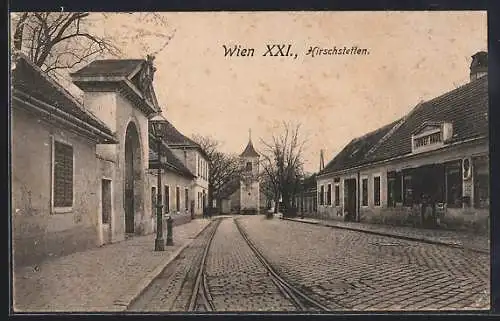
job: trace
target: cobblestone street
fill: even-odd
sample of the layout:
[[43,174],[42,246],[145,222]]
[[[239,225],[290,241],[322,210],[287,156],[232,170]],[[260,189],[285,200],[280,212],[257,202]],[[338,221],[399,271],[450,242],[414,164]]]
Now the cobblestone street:
[[275,219],[266,221],[262,216],[240,218],[241,224],[264,255],[283,277],[301,288],[326,305],[338,304],[349,310],[443,310],[466,309],[489,309],[489,255],[459,249],[356,232]]
[[[202,265],[203,286],[212,310],[217,311],[286,311],[311,310],[297,304],[276,280],[249,245],[255,246],[276,273],[291,286],[330,311],[425,310],[489,309],[489,257],[484,254],[461,249],[369,234],[355,231],[332,229],[327,227],[277,219],[268,220],[261,216],[234,216],[220,219],[220,225],[216,220],[188,247],[174,260],[129,309],[135,311],[191,311],[188,304],[196,292],[195,281]],[[207,254],[203,264],[203,251],[210,242]],[[241,226],[243,234],[239,231],[236,222]],[[251,244],[247,243],[244,235],[249,238]]]
[[284,297],[269,276],[268,272],[257,258],[241,235],[232,219],[225,219],[221,224],[217,233],[213,240],[210,250],[206,268],[208,288],[214,301],[214,306],[217,311],[294,311],[295,309],[292,303]]

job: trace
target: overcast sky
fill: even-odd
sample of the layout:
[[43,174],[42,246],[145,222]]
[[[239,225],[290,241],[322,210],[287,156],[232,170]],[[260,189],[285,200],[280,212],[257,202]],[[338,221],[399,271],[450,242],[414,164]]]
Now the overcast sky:
[[[420,101],[430,99],[467,82],[471,57],[477,51],[487,49],[487,18],[485,12],[325,12],[191,13],[163,13],[168,20],[168,26],[159,26],[149,32],[175,33],[168,46],[157,55],[154,85],[160,103],[165,110],[164,115],[185,135],[199,134],[212,136],[223,143],[223,151],[240,153],[247,143],[249,127],[256,149],[260,150],[259,138],[268,138],[282,121],[301,122],[303,136],[308,139],[305,157],[307,171],[318,171],[320,149],[325,149],[326,163],[352,139],[401,117]],[[311,45],[325,48],[358,46],[369,50],[369,55],[319,56],[312,58],[304,54]],[[109,33],[125,34],[127,29],[137,23],[133,14],[117,19],[106,19],[104,26],[96,25]],[[291,44],[293,52],[298,54],[297,59],[286,57],[262,57],[268,43]],[[223,45],[239,45],[255,49],[255,57],[224,57]],[[143,54],[135,41],[125,41],[125,58],[140,58]]]

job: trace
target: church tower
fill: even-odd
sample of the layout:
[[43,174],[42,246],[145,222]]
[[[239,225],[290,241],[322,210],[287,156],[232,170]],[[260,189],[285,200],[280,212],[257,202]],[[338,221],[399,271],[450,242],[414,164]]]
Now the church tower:
[[259,161],[260,155],[256,152],[251,139],[251,130],[249,130],[249,141],[244,151],[240,155],[240,160],[242,168],[242,177],[240,181],[240,213],[245,214],[259,214],[260,200],[259,171]]

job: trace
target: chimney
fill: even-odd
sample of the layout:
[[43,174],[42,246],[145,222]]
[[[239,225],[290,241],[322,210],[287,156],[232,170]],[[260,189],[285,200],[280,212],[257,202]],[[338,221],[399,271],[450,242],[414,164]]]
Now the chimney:
[[322,148],[320,151],[320,169],[318,170],[322,171],[324,168],[324,152]]
[[470,80],[471,82],[484,76],[487,75],[488,67],[488,53],[484,51],[480,51],[478,52],[472,56],[472,61],[470,67]]

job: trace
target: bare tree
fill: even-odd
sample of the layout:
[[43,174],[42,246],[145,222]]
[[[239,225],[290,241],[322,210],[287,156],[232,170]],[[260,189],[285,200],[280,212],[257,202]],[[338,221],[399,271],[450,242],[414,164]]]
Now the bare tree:
[[43,12],[23,12],[15,24],[14,31],[14,49],[25,52],[32,61],[44,71],[49,72],[59,69],[66,69],[71,68],[99,54],[107,54],[118,55],[119,49],[107,38],[98,36],[89,32],[87,20],[89,12],[58,13]]
[[224,153],[219,150],[220,146],[220,142],[208,136],[194,135],[193,140],[200,145],[207,155],[209,164],[209,172],[208,181],[209,185],[208,196],[208,204],[211,205],[214,199],[218,199],[223,191],[232,183],[239,181],[241,173],[241,168],[238,156]]
[[[50,73],[62,69],[70,69],[82,63],[87,63],[98,56],[103,57],[115,56],[119,57],[122,53],[118,45],[120,38],[132,41],[137,38],[153,36],[160,47],[155,49],[149,48],[147,54],[155,55],[165,48],[173,35],[159,32],[155,33],[148,32],[145,24],[149,23],[156,25],[166,26],[166,18],[156,13],[137,13],[137,24],[126,26],[120,34],[119,38],[106,35],[99,35],[93,25],[97,21],[90,19],[88,12],[26,12],[12,15],[13,39],[13,50],[24,52],[33,62],[43,70]],[[110,19],[110,14],[93,13],[92,15],[102,20]],[[141,27],[132,27],[136,25]]]
[[[300,124],[294,125],[289,123],[283,122],[282,127],[282,132],[276,135],[273,135],[271,140],[267,142],[261,139],[262,144],[265,146],[263,155],[262,166],[266,178],[267,184],[274,195],[274,199],[277,205],[281,197],[286,215],[291,214],[293,206],[292,201],[299,191],[300,185],[300,181],[303,176],[303,149],[306,141],[300,139]],[[277,207],[275,207],[275,212],[277,211]]]

